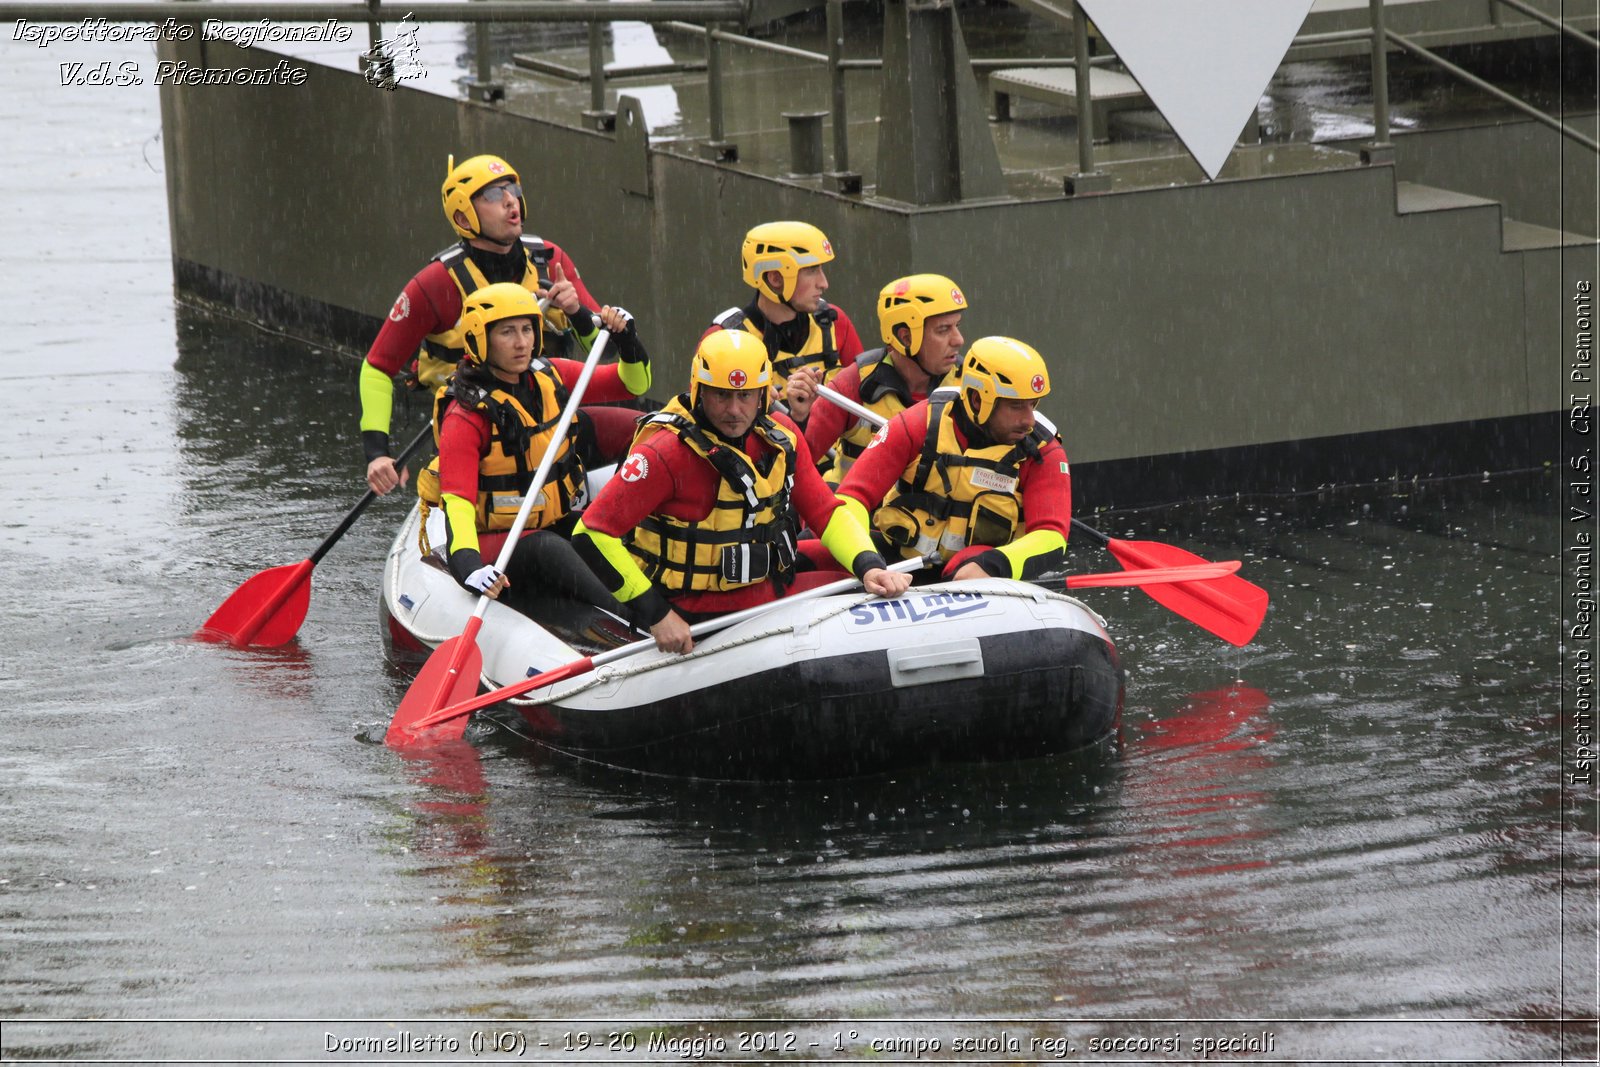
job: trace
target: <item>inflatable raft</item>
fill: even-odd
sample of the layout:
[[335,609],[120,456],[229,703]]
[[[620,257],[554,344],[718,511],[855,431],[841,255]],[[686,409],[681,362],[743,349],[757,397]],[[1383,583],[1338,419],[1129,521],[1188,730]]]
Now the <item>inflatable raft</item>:
[[[662,654],[653,647],[481,712],[519,736],[577,759],[643,772],[724,780],[776,780],[851,777],[943,762],[1016,760],[1066,752],[1092,744],[1112,732],[1121,710],[1124,674],[1101,618],[1078,600],[1036,585],[994,579],[916,587],[899,599],[881,600],[861,592],[780,603],[759,616],[699,639],[689,655]],[[616,617],[588,605],[536,600],[519,609],[491,602],[477,639],[483,655],[482,687],[497,688],[641,636]],[[424,558],[418,549],[418,512],[414,509],[392,543],[383,572],[382,617],[391,652],[397,660],[419,662],[437,645],[461,632],[477,602],[450,577],[441,553]],[[429,530],[431,544],[445,543],[443,528]]]

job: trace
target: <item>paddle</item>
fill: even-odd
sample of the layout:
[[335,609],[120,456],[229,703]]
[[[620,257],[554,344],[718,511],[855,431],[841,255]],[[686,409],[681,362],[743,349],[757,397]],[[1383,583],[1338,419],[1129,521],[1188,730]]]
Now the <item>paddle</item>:
[[1229,561],[1209,562],[1203,561],[1193,565],[1125,571],[1067,575],[1064,584],[1070,588],[1142,586],[1166,583],[1197,582],[1224,577],[1239,571],[1241,561]]
[[[269,568],[254,575],[233,592],[192,636],[199,640],[230,643],[236,647],[277,647],[295,636],[307,613],[312,569],[344,535],[379,494],[369,489],[314,552],[306,559],[298,563]],[[431,424],[424,427],[395,460],[397,467],[404,464],[432,434]]]
[[[655,648],[654,638],[647,638],[570,662],[489,692],[460,699],[411,721],[398,714],[386,733],[385,744],[402,748],[425,741],[429,743],[456,739],[459,731],[423,739],[423,731],[466,716],[474,711],[588,672],[598,667]],[[744,622],[784,605],[849,591],[860,584],[859,578],[849,577],[770,602],[700,622],[690,627],[690,635],[695,638]],[[920,557],[892,563],[887,569],[895,571],[913,571],[928,562]]]
[[[304,620],[309,604],[311,570],[342,537],[378,495],[370,488],[311,556],[299,563],[272,568],[255,575],[232,593],[193,635],[198,640],[230,643],[237,647],[277,647],[294,637]],[[400,468],[432,434],[431,423],[422,429],[393,461]],[[544,311],[548,300],[540,299],[539,306]]]
[[[1230,573],[1199,580],[1172,580],[1140,586],[1159,603],[1193,623],[1235,645],[1246,645],[1259,629],[1269,602],[1266,590]],[[1077,519],[1072,519],[1072,526],[1103,544],[1127,570],[1135,573],[1205,564],[1208,560],[1175,546],[1151,541],[1123,541],[1110,538]],[[854,415],[882,428],[887,418],[843,396],[827,385],[817,386],[823,397]]]
[[[461,634],[444,642],[435,649],[407,691],[386,736],[386,740],[441,708],[476,694],[483,656],[475,641],[491,598],[480,595],[475,610]],[[570,398],[555,427],[552,436],[524,498],[512,528],[508,532],[495,565],[497,571],[504,572],[548,475],[611,334],[602,328],[570,393]]]
[[[1268,591],[1235,575],[1199,582],[1160,584],[1144,588],[1145,592],[1159,603],[1197,625],[1237,646],[1248,644],[1260,627],[1269,603]],[[1155,568],[1181,567],[1206,562],[1202,557],[1173,545],[1152,541],[1129,541],[1112,538],[1074,518],[1072,526],[1099,542],[1124,566],[1136,573]]]

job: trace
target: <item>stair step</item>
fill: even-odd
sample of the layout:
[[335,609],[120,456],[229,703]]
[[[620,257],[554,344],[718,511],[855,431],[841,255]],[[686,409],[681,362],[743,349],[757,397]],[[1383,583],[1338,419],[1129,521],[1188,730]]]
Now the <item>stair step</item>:
[[1507,218],[1502,222],[1502,250],[1508,252],[1578,246],[1597,243],[1596,238]]
[[1415,213],[1497,205],[1497,201],[1467,194],[1406,181],[1396,181],[1397,212],[1401,215]]

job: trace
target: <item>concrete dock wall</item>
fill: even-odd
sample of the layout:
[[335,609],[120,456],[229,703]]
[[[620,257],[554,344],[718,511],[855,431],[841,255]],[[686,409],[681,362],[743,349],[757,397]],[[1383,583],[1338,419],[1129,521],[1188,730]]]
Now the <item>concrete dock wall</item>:
[[[1600,234],[1595,187],[1596,162],[1593,154],[1545,125],[1530,120],[1508,123],[1464,125],[1453,129],[1394,130],[1397,175],[1402,179],[1499,200],[1509,218],[1592,237]],[[1600,123],[1592,113],[1564,116],[1568,125],[1591,139],[1600,138]],[[1353,152],[1361,145],[1359,141],[1341,142]]]
[[[1516,421],[1561,408],[1562,336],[1554,303],[1594,261],[1594,249],[1502,253],[1498,205],[1399,214],[1392,167],[1364,167],[1103,196],[917,210],[822,191],[666,150],[421,92],[374,90],[358,74],[312,66],[301,88],[163,87],[162,100],[175,260],[181,282],[252,311],[300,321],[364,348],[404,281],[451,238],[437,200],[446,155],[494,151],[518,165],[530,189],[530,227],[570,250],[596,297],[634,310],[657,362],[658,398],[682,383],[695,340],[712,315],[747,298],[736,263],[745,228],[767,218],[804,218],[824,228],[838,249],[829,295],[852,314],[869,348],[878,342],[871,302],[882,282],[911,271],[947,272],[963,286],[972,303],[965,334],[1009,333],[1037,345],[1051,362],[1056,388],[1046,405],[1078,463],[1247,450],[1311,438],[1330,441],[1353,477],[1445,471],[1397,469],[1387,437],[1363,457],[1361,436],[1415,430],[1427,450],[1430,428]],[[273,65],[277,55],[199,42],[163,45],[163,57],[221,66]],[[1250,464],[1230,463],[1208,489],[1253,488]],[[1331,477],[1308,469],[1279,476],[1280,489]],[[1435,451],[1458,454],[1460,434],[1439,433]]]

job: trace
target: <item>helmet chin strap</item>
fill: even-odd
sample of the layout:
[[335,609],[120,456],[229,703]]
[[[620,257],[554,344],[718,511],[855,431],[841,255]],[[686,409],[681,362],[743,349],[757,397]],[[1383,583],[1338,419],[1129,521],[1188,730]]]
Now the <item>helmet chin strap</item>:
[[[481,238],[481,222],[476,216],[476,209],[474,208],[470,220],[465,212],[457,207],[449,220],[455,225],[470,232],[471,236],[467,240]],[[468,196],[469,203],[472,197]]]
[[954,406],[953,412],[959,428],[973,441],[992,442],[993,438],[988,432],[986,425],[977,421],[967,409],[966,390],[963,390],[962,397]]
[[[896,356],[903,357],[911,363],[915,365],[931,380],[934,376],[922,362],[920,350],[915,356],[909,352],[908,347],[896,347],[895,352]],[[903,325],[898,328],[905,328]]]
[[[769,271],[765,274],[778,273],[780,277],[780,285],[775,291],[770,282],[763,273],[762,279],[768,291],[774,295],[774,302],[788,309],[798,317],[801,313],[791,303],[793,295],[792,290],[787,297],[782,295],[786,280],[780,271]],[[795,283],[795,289],[798,289],[798,277]]]
[[470,225],[463,227],[471,231],[472,235],[467,241],[483,240],[505,250],[496,254],[504,256],[509,254],[519,243],[514,239],[509,244],[500,242],[486,237],[481,228],[481,220],[477,218],[477,214],[475,209],[473,221],[477,226]]

